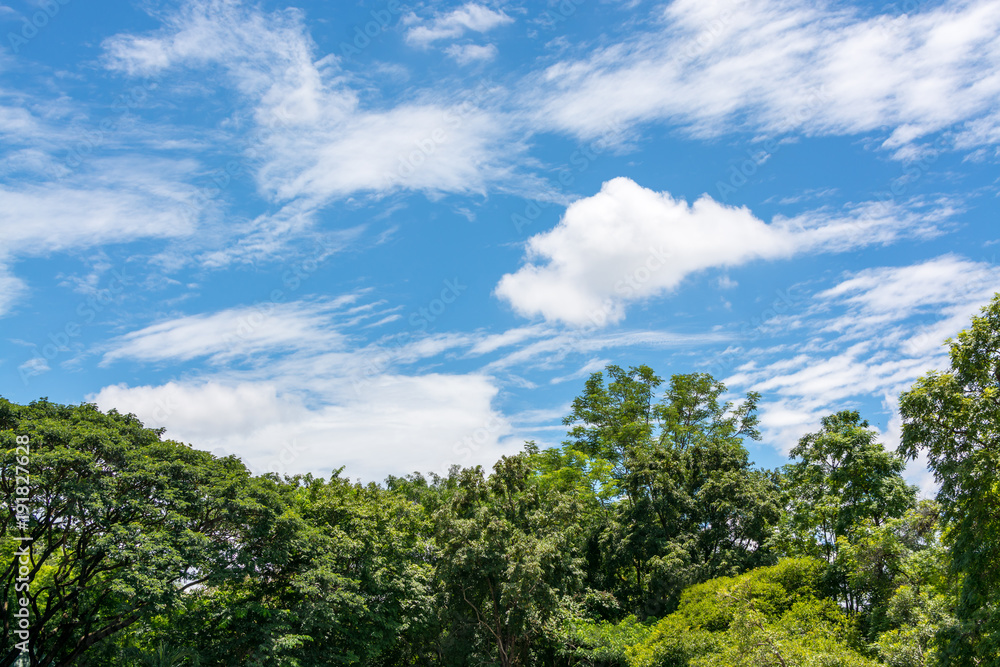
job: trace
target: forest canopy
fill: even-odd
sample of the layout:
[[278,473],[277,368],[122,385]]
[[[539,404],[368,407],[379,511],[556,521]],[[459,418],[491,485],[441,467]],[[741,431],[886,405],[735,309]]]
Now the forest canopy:
[[[950,368],[927,373],[899,398],[904,432],[898,452],[885,449],[871,425],[856,411],[843,410],[823,418],[819,430],[802,436],[785,466],[771,471],[754,466],[745,443],[759,439],[756,392],[732,399],[722,381],[700,372],[661,378],[649,366],[611,367],[590,376],[565,419],[567,436],[561,447],[542,449],[529,441],[518,455],[504,457],[490,470],[453,467],[447,476],[414,474],[369,484],[349,481],[338,469],[329,477],[252,475],[242,463],[166,439],[132,415],[40,400],[21,406],[0,398],[1,497],[0,573],[4,587],[0,666],[15,665],[24,653],[30,666],[95,665],[456,665],[676,666],[769,665],[1000,665],[1000,300],[998,296],[950,345]],[[936,500],[921,500],[902,475],[906,461],[924,455],[941,488]]]

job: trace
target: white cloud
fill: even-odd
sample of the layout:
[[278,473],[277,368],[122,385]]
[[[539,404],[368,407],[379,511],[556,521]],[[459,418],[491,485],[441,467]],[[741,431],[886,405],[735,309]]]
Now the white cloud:
[[526,101],[540,126],[557,128],[585,136],[596,136],[609,122],[662,120],[683,126],[694,136],[715,135],[738,128],[771,133],[846,134],[890,130],[885,146],[893,149],[945,128],[968,126],[963,142],[994,141],[992,118],[1000,102],[1000,0],[978,0],[940,4],[900,16],[868,15],[842,5],[809,3],[804,0],[679,0],[668,5],[661,23],[632,41],[602,48],[582,59],[557,63],[538,76]]
[[360,347],[344,330],[385,313],[380,303],[358,303],[358,293],[327,302],[304,301],[227,309],[213,313],[176,317],[113,339],[102,362],[179,363],[203,357],[209,361],[191,378],[147,386],[111,385],[89,398],[105,409],[113,408],[137,414],[148,426],[169,428],[167,436],[187,441],[202,449],[235,452],[257,471],[312,472],[325,475],[338,466],[347,464],[347,474],[371,480],[418,470],[446,474],[449,464],[490,465],[501,455],[516,452],[522,445],[509,437],[512,429],[507,419],[491,406],[499,390],[494,378],[485,373],[408,375],[403,368],[460,348],[469,348],[484,337],[458,334],[413,335]]
[[504,356],[488,363],[483,370],[490,372],[504,371],[514,368],[531,368],[549,370],[562,367],[562,363],[571,355],[589,355],[602,350],[619,350],[631,347],[662,349],[688,348],[725,342],[732,339],[732,335],[722,332],[683,334],[660,330],[638,330],[607,333],[592,329],[556,330],[538,340],[518,347]]
[[[1000,275],[994,265],[947,255],[911,265],[898,267],[876,267],[852,273],[831,288],[816,293],[801,321],[804,329],[794,334],[795,341],[771,356],[771,362],[761,353],[725,380],[728,386],[763,392],[765,399],[761,405],[761,422],[766,441],[786,454],[804,434],[818,429],[822,417],[842,409],[854,409],[871,397],[881,398],[883,410],[892,416],[881,429],[882,442],[891,449],[898,444],[901,427],[896,397],[929,370],[947,368],[948,360],[944,340],[959,333],[1000,288]],[[909,465],[906,477],[929,495],[935,484],[920,462]]]
[[470,44],[462,45],[455,44],[450,46],[445,49],[445,53],[454,59],[460,64],[464,65],[474,62],[494,60],[498,53],[497,49],[493,44],[483,45]]
[[8,313],[16,302],[26,293],[27,287],[24,281],[11,274],[6,266],[3,265],[3,258],[0,256],[0,318]]
[[[76,247],[90,247],[101,244],[129,242],[140,238],[166,238],[189,235],[195,228],[196,214],[192,215],[192,208],[181,199],[185,191],[177,189],[165,192],[143,191],[123,184],[117,188],[96,187],[89,189],[50,185],[32,186],[22,185],[15,189],[0,186],[0,197],[4,202],[0,215],[0,233],[8,248],[22,254],[39,255]],[[169,189],[173,184],[163,183]]]
[[437,40],[460,37],[468,31],[479,32],[486,32],[500,26],[512,23],[513,19],[501,11],[495,11],[485,6],[470,2],[445,14],[437,16],[425,24],[416,25],[408,30],[406,37],[408,43],[419,46],[426,46]]
[[358,295],[327,302],[309,303],[300,302],[282,303],[266,302],[253,306],[231,308],[210,314],[193,315],[167,320],[124,335],[109,343],[110,350],[103,355],[102,365],[125,359],[147,362],[184,361],[199,357],[208,357],[215,363],[270,351],[312,348],[335,349],[342,345],[343,337],[331,326],[331,315],[345,305],[353,302]]
[[543,337],[552,333],[548,327],[537,326],[519,327],[507,330],[499,334],[487,335],[476,343],[471,349],[471,353],[475,355],[486,354],[505,347],[518,345],[533,338]]
[[[581,334],[538,324],[498,333],[397,334],[360,347],[351,327],[361,326],[393,309],[379,301],[364,304],[352,294],[333,302],[298,301],[273,306],[264,317],[257,307],[243,307],[165,320],[113,339],[106,350],[103,365],[128,361],[144,364],[181,363],[204,358],[185,379],[145,386],[110,385],[90,397],[102,407],[136,413],[148,426],[168,428],[168,435],[202,448],[238,454],[257,470],[327,474],[334,468],[346,464],[348,474],[372,480],[416,470],[444,473],[451,464],[490,466],[499,456],[520,450],[523,442],[516,436],[530,427],[513,425],[493,404],[501,389],[494,370],[512,382],[525,381],[509,374],[511,368],[551,368],[571,354],[585,354],[590,361],[574,378],[601,366],[597,351],[630,347],[672,348],[724,341],[724,334],[680,335],[662,331],[634,331]],[[467,374],[426,372],[448,353],[471,358],[492,354],[494,360]]]
[[[459,94],[437,91],[388,107],[366,107],[333,56],[315,60],[315,46],[298,11],[268,14],[225,0],[187,4],[178,12],[165,16],[163,29],[150,35],[120,35],[105,41],[108,67],[134,74],[154,74],[171,68],[221,65],[248,107],[256,126],[251,151],[260,164],[255,174],[260,191],[282,205],[301,197],[314,210],[331,200],[358,192],[383,193],[398,189],[432,192],[483,193],[490,186],[510,187],[534,186],[541,181],[523,174],[526,146],[510,139],[509,120],[493,110],[506,95],[502,88],[485,81],[476,89]],[[511,20],[501,13],[470,4],[415,30],[419,34],[443,34],[456,30],[483,31]],[[469,51],[468,56],[485,56],[485,52]]]
[[12,181],[0,186],[0,237],[4,246],[0,250],[0,318],[27,292],[28,284],[12,273],[11,267],[19,258],[46,256],[52,253],[111,244],[122,244],[144,239],[179,239],[193,235],[205,213],[203,203],[194,201],[194,190],[179,179],[193,167],[189,161],[134,160],[95,160],[81,175],[57,181],[42,182]]
[[[817,295],[818,299],[828,302],[839,302],[849,307],[848,313],[829,322],[826,329],[860,338],[870,335],[872,330],[882,329],[881,340],[901,344],[911,354],[941,353],[943,341],[968,324],[982,305],[990,300],[995,292],[1000,291],[1000,277],[995,266],[984,262],[976,262],[953,255],[947,255],[913,265],[901,267],[881,267],[863,270],[832,288]],[[933,322],[904,327],[893,326],[905,320],[919,316],[933,316]]]
[[571,204],[558,226],[527,241],[527,264],[514,273],[503,276],[495,292],[523,316],[539,316],[576,325],[597,325],[622,320],[628,302],[655,296],[673,289],[688,275],[707,268],[737,266],[754,260],[785,258],[804,252],[841,251],[867,244],[891,242],[905,229],[912,234],[932,234],[934,230],[914,215],[901,215],[889,206],[860,207],[840,219],[827,213],[810,213],[794,218],[777,218],[770,225],[755,217],[748,209],[722,205],[705,194],[692,204],[642,187],[622,177],[606,182],[599,193]]
[[[518,180],[516,168],[508,161],[501,148],[508,139],[506,126],[495,116],[476,107],[477,99],[467,105],[431,104],[405,105],[383,112],[360,113],[339,123],[319,124],[309,131],[276,132],[266,143],[269,160],[260,173],[260,183],[280,201],[302,196],[314,200],[345,196],[357,191],[382,192],[400,189],[436,192],[484,193],[490,186]],[[524,149],[515,143],[511,145],[513,153],[522,154]]]
[[44,373],[52,370],[47,361],[44,357],[34,357],[23,363],[18,366],[19,374],[22,378],[26,378]]
[[490,406],[498,391],[488,376],[431,374],[418,377],[380,374],[355,394],[344,397],[310,394],[307,401],[282,388],[289,378],[256,382],[217,380],[169,383],[157,386],[112,385],[87,398],[106,410],[112,408],[136,414],[149,427],[167,427],[166,437],[188,442],[201,449],[238,455],[255,471],[306,472],[326,475],[345,464],[347,475],[377,482],[389,474],[401,475],[416,471],[446,474],[449,464],[490,466],[500,455],[515,453],[521,445],[505,440],[511,429],[509,422]]

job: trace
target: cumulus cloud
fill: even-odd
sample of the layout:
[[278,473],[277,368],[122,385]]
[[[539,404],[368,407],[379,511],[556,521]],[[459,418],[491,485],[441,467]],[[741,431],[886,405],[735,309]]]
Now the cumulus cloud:
[[515,273],[503,276],[495,291],[520,314],[529,317],[536,315],[574,325],[601,325],[623,319],[627,303],[661,294],[677,287],[690,274],[713,267],[735,267],[755,260],[785,258],[807,251],[840,251],[866,244],[891,242],[903,230],[930,235],[933,229],[911,215],[899,216],[898,212],[882,206],[861,207],[838,218],[826,213],[812,213],[793,218],[778,218],[769,225],[744,208],[724,205],[705,195],[692,204],[643,187],[628,178],[617,178],[605,183],[598,194],[572,203],[555,229],[533,236],[527,243],[527,263]]
[[411,366],[456,349],[470,349],[485,336],[414,334],[360,346],[350,330],[383,317],[388,309],[379,301],[363,303],[358,292],[335,299],[271,303],[171,318],[120,336],[108,344],[101,364],[109,366],[125,362],[178,364],[204,358],[187,378],[151,385],[110,384],[89,398],[105,409],[115,408],[138,415],[148,426],[168,428],[168,436],[217,453],[237,454],[256,471],[305,472],[328,475],[332,469],[346,464],[348,474],[370,480],[417,471],[445,474],[451,464],[490,466],[499,456],[520,450],[521,442],[511,438],[512,425],[493,405],[500,387],[487,372],[410,374]]
[[514,19],[502,12],[493,10],[483,5],[470,2],[445,14],[439,14],[426,23],[416,24],[408,30],[406,37],[408,43],[419,46],[425,46],[439,40],[460,37],[468,31],[483,33],[500,26],[512,23]]
[[376,482],[389,474],[402,475],[416,471],[446,474],[450,464],[490,466],[501,455],[515,453],[521,445],[505,439],[512,429],[508,421],[490,406],[498,391],[489,376],[432,374],[417,377],[386,374],[373,377],[354,394],[345,395],[304,392],[310,381],[296,383],[296,392],[288,388],[290,378],[250,381],[224,379],[172,382],[157,386],[111,385],[88,398],[102,408],[134,413],[149,427],[167,427],[166,437],[188,442],[201,449],[240,456],[252,470],[329,475],[331,470],[344,465],[346,475]]

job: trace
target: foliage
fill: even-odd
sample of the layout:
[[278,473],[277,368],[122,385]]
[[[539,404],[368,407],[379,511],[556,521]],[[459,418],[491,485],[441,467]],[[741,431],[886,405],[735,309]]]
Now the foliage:
[[733,621],[721,641],[721,650],[694,658],[689,664],[693,667],[802,667],[814,665],[828,667],[868,667],[877,664],[853,648],[854,639],[849,621],[842,610],[831,600],[810,599],[798,601],[779,618],[770,617],[756,608],[751,598],[743,598],[741,591],[736,590],[737,607]]
[[891,518],[900,516],[915,504],[915,488],[907,485],[901,477],[904,466],[902,458],[888,452],[875,439],[878,435],[856,411],[844,411],[821,419],[822,430],[802,437],[790,454],[794,461],[784,468],[784,486],[789,503],[775,541],[787,553],[821,557],[832,563],[836,557],[839,538],[851,539],[858,526],[867,521],[876,528]]
[[756,394],[751,394],[738,406],[720,401],[726,387],[705,374],[677,375],[672,378],[662,400],[656,402],[655,393],[662,380],[646,365],[625,370],[609,365],[607,385],[602,373],[593,373],[564,423],[571,426],[561,457],[584,457],[590,468],[612,478],[602,477],[594,493],[613,488],[621,495],[593,538],[598,555],[589,559],[589,580],[593,587],[613,591],[623,608],[633,610],[642,617],[660,615],[673,609],[684,586],[719,575],[730,574],[770,561],[768,554],[760,549],[778,515],[778,493],[773,476],[752,468],[742,438],[757,439]]
[[581,507],[573,497],[553,491],[546,493],[530,465],[528,454],[502,458],[487,479],[480,468],[462,470],[458,475],[456,492],[434,516],[440,557],[437,570],[441,593],[437,602],[451,631],[442,640],[441,650],[449,664],[482,664],[494,661],[504,666],[528,664],[539,639],[547,634],[547,626],[558,619],[563,599],[582,588],[579,520]]
[[[12,555],[16,537],[31,537],[31,552],[27,559],[31,589],[15,596],[15,580],[21,558],[4,558],[1,574],[6,609],[13,609],[16,597],[28,600],[32,616],[30,659],[32,665],[68,665],[106,638],[177,604],[186,590],[231,579],[250,567],[246,547],[254,539],[241,528],[260,507],[250,490],[249,473],[235,458],[218,459],[179,443],[160,440],[160,432],[142,427],[138,419],[112,411],[104,415],[94,405],[64,406],[41,400],[21,407],[0,398],[0,451],[4,452],[0,492],[6,512],[0,527],[0,551]],[[29,525],[25,531],[15,525],[15,434],[30,438]],[[0,665],[11,665],[17,657],[11,630],[12,615],[4,614],[3,634],[0,638]]]
[[643,642],[651,630],[650,626],[641,623],[631,614],[617,624],[606,621],[596,622],[577,618],[568,620],[561,629],[558,638],[562,646],[560,653],[573,659],[573,664],[590,667],[626,667],[630,664],[628,655],[629,649]]
[[[925,376],[900,398],[905,430],[898,456],[886,451],[858,412],[844,411],[823,418],[821,430],[804,436],[781,472],[754,468],[743,441],[757,438],[757,394],[726,403],[726,386],[705,374],[674,375],[666,385],[646,365],[592,374],[565,420],[570,435],[560,448],[541,450],[532,442],[485,471],[454,466],[447,475],[389,477],[383,485],[354,483],[340,476],[252,476],[235,457],[221,458],[163,438],[130,415],[39,400],[24,407],[0,399],[0,495],[6,508],[0,527],[0,574],[5,587],[0,667],[15,662],[13,615],[25,593],[15,590],[23,538],[29,538],[31,666],[67,665],[312,667],[344,665],[631,667],[1000,665],[1000,295],[951,346],[951,370]],[[942,486],[937,501],[915,501],[915,489],[902,481],[904,459],[925,455]],[[31,441],[30,485],[19,483],[18,435]],[[14,516],[28,486],[28,524]]]
[[1000,494],[1000,294],[950,344],[950,370],[928,373],[900,397],[900,411],[903,417],[903,435],[900,450],[908,459],[924,454],[940,485],[937,499],[941,506],[953,571],[963,581],[956,611],[959,623],[947,632],[941,661],[956,664],[1000,665]]
[[934,592],[933,588],[903,585],[895,591],[887,606],[886,619],[892,628],[882,633],[874,645],[877,654],[883,663],[892,667],[925,667],[936,663],[938,656],[936,637],[943,629],[952,627],[955,621],[952,613],[953,601],[946,595]]
[[906,484],[902,477],[903,458],[885,450],[876,440],[877,434],[856,411],[843,411],[822,419],[820,431],[803,436],[790,454],[794,460],[782,470],[786,509],[772,539],[772,545],[781,552],[790,555],[807,555],[824,559],[828,564],[823,586],[851,613],[856,614],[863,633],[872,641],[882,628],[885,604],[895,588],[899,560],[905,550],[904,544],[891,540],[894,531],[885,529],[915,504],[916,489]]
[[692,665],[774,665],[812,664],[809,660],[818,659],[817,664],[844,665],[867,665],[872,664],[855,649],[856,637],[848,618],[833,601],[820,597],[819,590],[826,563],[812,558],[781,559],[775,566],[758,568],[735,577],[720,577],[685,589],[676,612],[648,626],[640,624],[631,616],[615,626],[608,623],[574,624],[570,637],[576,647],[574,654],[586,658],[580,664],[625,665],[636,667],[668,667]]
[[275,518],[257,556],[263,567],[241,579],[217,588],[201,590],[189,599],[187,611],[177,624],[179,641],[185,637],[199,648],[204,663],[226,665],[235,659],[246,665],[405,664],[432,626],[432,563],[434,552],[430,539],[429,522],[419,507],[374,485],[354,484],[336,474],[328,481],[305,476],[280,479],[273,475],[262,480],[283,502],[285,513]]

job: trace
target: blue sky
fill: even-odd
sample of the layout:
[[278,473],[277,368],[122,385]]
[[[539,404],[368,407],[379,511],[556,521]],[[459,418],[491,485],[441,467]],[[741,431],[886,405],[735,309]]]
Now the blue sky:
[[[0,393],[12,400],[89,401],[131,413],[198,448],[241,455],[252,469],[327,474],[336,466],[361,479],[491,462],[532,439],[545,446],[563,440],[561,420],[589,374],[609,364],[651,366],[661,375],[707,371],[726,382],[734,397],[759,390],[764,439],[750,448],[759,465],[779,466],[796,440],[836,409],[859,409],[893,447],[900,431],[895,397],[923,372],[946,366],[944,339],[960,330],[1000,287],[996,261],[1000,127],[1000,1],[899,2],[882,6],[797,0],[402,3],[101,2],[49,0],[0,4]],[[927,491],[933,483],[918,461],[907,474]]]

